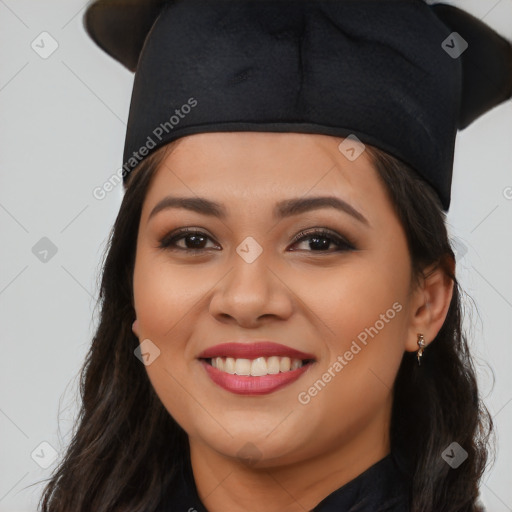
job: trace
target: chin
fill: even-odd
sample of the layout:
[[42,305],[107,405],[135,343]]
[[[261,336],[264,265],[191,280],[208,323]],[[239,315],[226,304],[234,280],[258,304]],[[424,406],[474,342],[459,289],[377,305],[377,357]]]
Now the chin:
[[248,431],[237,431],[229,430],[233,437],[231,437],[225,433],[220,437],[212,437],[210,431],[207,438],[202,438],[201,443],[207,445],[213,450],[226,457],[237,459],[249,466],[262,468],[288,464],[296,461],[301,458],[300,454],[303,450],[304,444],[291,433],[287,431],[282,431],[282,437],[276,434],[268,437],[269,429],[266,427],[257,432],[253,427]]

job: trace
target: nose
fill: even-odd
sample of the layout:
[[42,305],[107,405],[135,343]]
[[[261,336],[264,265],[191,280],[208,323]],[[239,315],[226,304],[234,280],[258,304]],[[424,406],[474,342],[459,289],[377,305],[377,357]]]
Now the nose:
[[249,262],[236,254],[232,260],[233,266],[215,288],[209,306],[210,314],[219,321],[236,323],[243,327],[250,328],[256,327],[265,322],[278,320],[285,320],[292,315],[294,307],[294,300],[293,293],[278,270],[269,266],[269,261],[260,255],[256,260]]

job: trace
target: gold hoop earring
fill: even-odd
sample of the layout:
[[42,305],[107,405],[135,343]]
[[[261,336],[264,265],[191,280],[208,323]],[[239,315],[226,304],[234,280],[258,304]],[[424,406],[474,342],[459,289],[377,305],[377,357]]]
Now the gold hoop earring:
[[422,357],[425,345],[424,337],[422,334],[418,333],[418,338],[417,343],[419,346],[420,347],[418,351],[417,352],[417,356],[418,366],[422,365],[421,364],[421,357]]

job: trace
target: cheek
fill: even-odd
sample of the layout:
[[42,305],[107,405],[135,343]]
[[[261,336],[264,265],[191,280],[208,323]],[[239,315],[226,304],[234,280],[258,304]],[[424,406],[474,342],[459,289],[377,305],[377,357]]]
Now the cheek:
[[184,405],[179,392],[180,384],[186,380],[186,341],[189,337],[189,333],[184,331],[189,323],[185,320],[197,298],[190,295],[190,283],[186,283],[183,276],[178,272],[171,273],[162,262],[158,262],[142,250],[137,256],[133,279],[135,309],[139,327],[139,343],[145,343],[157,356],[145,368],[153,387],[169,411],[181,411]]
[[173,265],[160,256],[153,254],[148,250],[141,249],[138,253],[134,270],[133,287],[135,307],[140,326],[141,336],[163,340],[169,337],[177,338],[174,333],[184,318],[193,310],[194,306],[199,306],[198,301],[206,292],[208,288],[208,283],[201,279],[200,274],[184,267]]
[[381,333],[401,330],[404,314],[399,313],[405,309],[404,301],[407,297],[408,283],[405,266],[400,269],[393,265],[386,267],[376,262],[361,259],[360,261],[327,274],[313,273],[299,285],[295,285],[294,291],[303,298],[308,307],[315,312],[325,328],[326,340],[332,349],[338,347],[343,348],[347,342],[358,337],[363,341],[369,330],[375,334],[374,327]]
[[[404,352],[407,321],[407,307],[410,265],[406,248],[401,238],[388,245],[388,249],[382,251],[372,250],[353,258],[346,266],[342,265],[329,274],[312,276],[301,286],[304,297],[308,297],[308,306],[317,313],[322,334],[328,370],[343,377],[334,379],[340,387],[348,386],[359,394],[386,392],[391,388]],[[374,384],[381,382],[385,388],[375,390]],[[336,368],[331,368],[335,360],[339,362]]]
[[[182,272],[171,268],[161,257],[159,261],[148,251],[140,250],[137,254],[133,280],[135,309],[139,326],[139,339],[141,343],[147,339],[153,343],[152,350],[158,350],[158,356],[145,368],[151,384],[165,407],[180,425],[189,425],[190,421],[189,417],[195,407],[188,394],[183,391],[190,376],[186,360],[194,356],[187,352],[187,341],[190,336],[191,325],[187,315],[193,314],[193,308],[199,306],[198,295],[201,291],[200,283],[196,282],[192,272]],[[194,411],[199,415],[201,411]]]
[[406,305],[405,282],[393,278],[392,274],[377,273],[374,267],[367,266],[347,275],[340,273],[340,277],[329,280],[329,292],[321,297],[318,293],[310,294],[316,301],[315,310],[320,312],[322,323],[328,326],[324,338],[326,358],[315,376],[305,382],[299,402],[305,404],[305,410],[310,417],[321,416],[324,428],[333,435],[353,436],[378,413],[384,411],[390,403],[393,384],[404,352],[405,318]]

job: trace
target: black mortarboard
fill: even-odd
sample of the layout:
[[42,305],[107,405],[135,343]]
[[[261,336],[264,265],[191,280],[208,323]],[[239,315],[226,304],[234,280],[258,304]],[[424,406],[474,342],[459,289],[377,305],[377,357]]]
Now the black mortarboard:
[[88,7],[84,19],[87,32],[97,44],[135,74],[124,152],[123,178],[125,182],[130,171],[157,148],[184,135],[216,131],[259,131],[317,133],[345,137],[352,135],[393,155],[413,167],[437,192],[445,211],[449,208],[456,130],[464,128],[485,112],[512,97],[512,45],[484,23],[463,10],[444,4],[429,5],[422,0],[99,0]]

